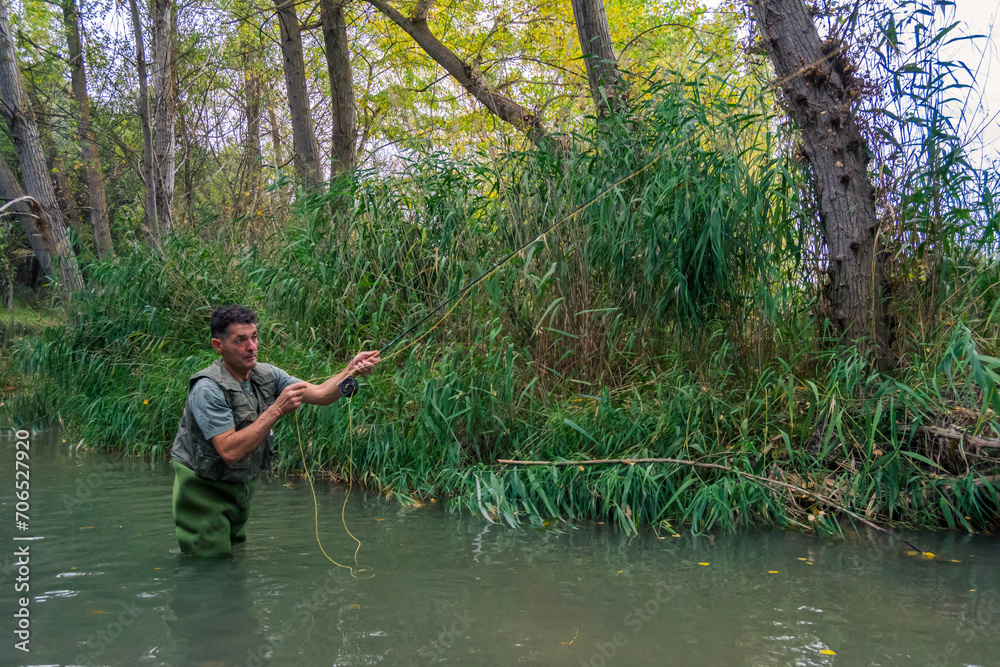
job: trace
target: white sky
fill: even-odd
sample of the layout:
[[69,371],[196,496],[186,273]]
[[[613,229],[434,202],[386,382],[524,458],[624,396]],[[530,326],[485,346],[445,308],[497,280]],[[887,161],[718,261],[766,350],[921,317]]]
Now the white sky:
[[972,156],[980,155],[986,164],[1000,165],[1000,27],[997,20],[1000,15],[1000,0],[956,0],[955,19],[963,24],[958,27],[966,35],[985,34],[985,38],[972,41],[967,40],[951,45],[944,50],[944,55],[949,58],[963,61],[973,74],[972,89],[964,109],[964,118],[960,117],[963,109],[956,109],[956,123],[961,134],[971,142],[969,146]]

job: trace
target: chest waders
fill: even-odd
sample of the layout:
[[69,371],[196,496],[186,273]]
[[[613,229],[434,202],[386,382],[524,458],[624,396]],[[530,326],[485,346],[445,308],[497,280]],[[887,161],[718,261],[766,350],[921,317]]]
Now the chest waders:
[[[273,458],[272,439],[270,435],[251,453],[231,466],[226,465],[212,444],[203,435],[186,404],[172,449],[173,466],[175,471],[172,504],[178,542],[183,553],[201,557],[223,556],[231,553],[232,545],[246,540],[246,525],[259,474],[270,467]],[[271,373],[255,368],[250,371],[251,395],[229,374],[220,358],[210,367],[192,376],[189,382],[189,390],[201,378],[208,378],[220,386],[233,413],[236,431],[248,426],[276,400],[275,379]]]

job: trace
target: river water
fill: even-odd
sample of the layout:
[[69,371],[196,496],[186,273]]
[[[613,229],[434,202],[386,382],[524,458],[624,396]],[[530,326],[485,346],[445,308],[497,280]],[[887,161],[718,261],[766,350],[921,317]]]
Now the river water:
[[[907,555],[907,548],[875,533],[852,534],[842,541],[768,530],[713,536],[625,536],[607,526],[593,524],[516,530],[474,516],[445,512],[438,502],[412,508],[355,490],[344,511],[347,525],[362,542],[357,562],[369,569],[355,573],[334,566],[320,553],[312,527],[313,501],[303,479],[270,479],[259,488],[248,529],[249,539],[228,559],[200,561],[181,556],[174,540],[170,508],[172,473],[168,465],[81,451],[51,431],[30,436],[30,504],[28,530],[18,530],[15,518],[15,441],[10,433],[0,439],[0,500],[2,665],[512,665],[1000,665],[1000,545],[994,537],[935,533],[910,535],[922,548],[938,555],[932,561]],[[340,520],[345,489],[321,483],[317,485],[324,548],[337,562],[354,565],[354,546]],[[22,596],[28,596],[29,653],[15,649]],[[28,545],[28,574],[18,571],[16,551]],[[31,588],[17,593],[19,578]]]

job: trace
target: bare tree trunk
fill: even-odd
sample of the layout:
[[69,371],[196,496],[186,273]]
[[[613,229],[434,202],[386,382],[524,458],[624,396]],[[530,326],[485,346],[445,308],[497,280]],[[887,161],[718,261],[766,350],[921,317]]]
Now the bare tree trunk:
[[34,113],[49,173],[51,174],[56,195],[56,200],[69,228],[75,232],[78,238],[83,239],[83,230],[80,224],[80,210],[74,197],[72,187],[64,166],[64,161],[50,130],[51,124],[50,117],[44,105],[41,101],[33,85],[29,81],[26,90],[29,105]]
[[153,172],[156,183],[156,212],[161,234],[169,234],[173,225],[173,212],[175,181],[175,149],[176,90],[174,37],[176,32],[176,15],[173,0],[151,0],[152,26],[152,45],[154,66],[153,77],[154,106],[153,111],[153,145],[154,149]]
[[331,106],[333,130],[332,139],[331,178],[339,174],[353,171],[356,163],[357,129],[357,111],[352,70],[344,11],[346,0],[320,0],[321,13],[324,41],[331,91]]
[[194,170],[192,166],[192,160],[191,140],[185,112],[185,105],[179,103],[176,108],[176,117],[179,128],[184,158],[182,162],[183,166],[183,184],[184,182],[186,220],[191,221],[195,219],[196,209],[195,205],[197,193],[194,184]]
[[17,153],[27,192],[38,204],[36,214],[41,214],[37,223],[43,238],[51,240],[48,249],[51,259],[50,268],[58,268],[60,281],[59,287],[64,295],[83,288],[83,280],[75,257],[67,239],[65,222],[57,203],[34,118],[27,103],[27,97],[17,58],[9,22],[6,0],[0,0],[0,108],[0,113],[8,123],[11,138]]
[[103,172],[100,160],[96,136],[90,123],[90,103],[86,80],[86,73],[82,50],[77,8],[74,0],[64,0],[63,13],[69,48],[69,61],[73,94],[77,105],[77,126],[84,160],[90,209],[90,218],[98,256],[103,259],[112,254],[113,249],[110,231]]
[[280,133],[276,116],[272,105],[269,102],[267,106],[268,115],[270,136],[272,145],[272,149],[274,154],[275,166],[282,165],[284,162],[281,147],[281,142]]
[[153,146],[149,105],[148,79],[141,19],[136,0],[129,0],[136,51],[136,57],[139,88],[139,102],[138,107],[143,139],[143,176],[145,183],[145,233],[152,247],[157,248],[160,235],[156,205],[157,201],[153,162]]
[[310,109],[302,50],[301,31],[293,0],[274,0],[280,27],[281,45],[288,100],[292,123],[294,155],[296,170],[300,179],[309,186],[317,187],[324,181],[319,147],[315,134]]
[[603,0],[572,0],[572,7],[577,28],[578,35],[585,61],[591,95],[598,113],[602,115],[614,111],[624,83],[617,65],[617,59],[608,24]]
[[[8,211],[12,211],[17,217],[43,272],[47,275],[52,275],[52,269],[49,249],[53,244],[51,238],[43,237],[42,233],[47,227],[39,227],[28,203],[24,201],[9,205]],[[0,154],[0,197],[9,202],[24,199],[26,195],[20,183],[5,159]]]
[[234,218],[238,218],[254,208],[260,196],[261,184],[261,125],[263,88],[261,82],[261,74],[259,60],[254,53],[255,45],[248,40],[242,43],[243,59],[244,108],[246,117],[246,128],[243,153],[233,205]]
[[491,87],[477,66],[466,63],[434,36],[427,25],[427,14],[434,0],[418,0],[411,18],[405,17],[385,0],[365,0],[410,35],[426,53],[430,56],[473,96],[497,117],[524,132],[533,143],[539,144],[548,140],[548,135],[537,116],[516,102],[502,95]]
[[[828,283],[825,289],[830,304],[831,318],[845,335],[862,347],[867,339],[875,346],[888,344],[882,283],[882,262],[878,241],[874,191],[867,173],[869,158],[866,143],[855,121],[854,104],[859,94],[853,74],[856,68],[848,61],[841,42],[822,43],[803,0],[751,0],[763,43],[773,62],[788,112],[798,127],[814,174],[820,220],[828,250]],[[889,352],[886,346],[880,349],[884,360]]]

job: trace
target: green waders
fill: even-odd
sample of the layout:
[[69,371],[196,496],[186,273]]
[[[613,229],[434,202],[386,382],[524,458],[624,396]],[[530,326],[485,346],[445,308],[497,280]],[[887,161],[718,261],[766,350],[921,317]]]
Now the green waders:
[[197,476],[192,470],[173,460],[175,474],[172,503],[178,541],[183,552],[192,556],[205,557],[223,556],[231,553],[232,545],[246,540],[246,524],[258,480],[246,482],[224,482],[208,480]]

